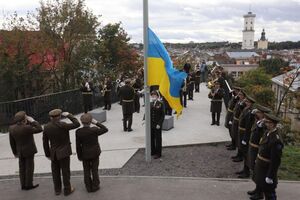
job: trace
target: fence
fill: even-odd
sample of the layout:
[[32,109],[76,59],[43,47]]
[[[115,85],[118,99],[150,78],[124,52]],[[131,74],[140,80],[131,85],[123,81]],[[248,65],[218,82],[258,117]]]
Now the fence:
[[[30,116],[34,117],[38,121],[41,123],[45,123],[49,121],[49,117],[48,115],[49,111],[55,108],[59,108],[65,111],[67,111],[73,114],[78,114],[83,112],[82,95],[80,89],[76,89],[72,90],[56,93],[39,96],[15,101],[5,102],[0,103],[0,132],[6,132],[8,127],[11,123],[13,119],[15,113],[22,110],[26,112]],[[93,96],[93,104],[94,108],[103,106],[103,98],[100,93],[96,91]],[[112,104],[118,101],[118,96],[117,98],[116,90],[111,91]]]

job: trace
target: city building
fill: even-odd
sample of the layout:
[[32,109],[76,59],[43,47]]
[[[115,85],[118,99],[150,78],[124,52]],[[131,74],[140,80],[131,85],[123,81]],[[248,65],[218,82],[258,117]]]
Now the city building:
[[263,28],[263,32],[262,30],[260,41],[259,39],[257,49],[261,49],[264,50],[268,49],[268,41],[265,36],[265,31]]
[[256,52],[248,51],[239,51],[237,52],[226,52],[225,54],[228,58],[233,64],[242,65],[249,65],[258,64],[260,60],[260,54],[259,56]]
[[242,49],[254,49],[254,34],[255,32],[254,27],[254,23],[256,15],[251,12],[248,12],[247,14],[243,16],[244,18],[244,25],[243,34]]
[[289,85],[290,85],[292,80],[296,77],[289,90],[289,94],[286,97],[281,106],[280,111],[282,117],[290,119],[291,123],[291,126],[292,130],[300,130],[300,73],[299,68],[297,68],[286,73],[272,78],[272,90],[274,91],[275,95],[275,107],[277,111],[282,98]]
[[235,79],[237,79],[241,76],[246,72],[250,70],[254,70],[255,69],[260,65],[256,64],[243,65],[239,64],[222,64],[223,69]]

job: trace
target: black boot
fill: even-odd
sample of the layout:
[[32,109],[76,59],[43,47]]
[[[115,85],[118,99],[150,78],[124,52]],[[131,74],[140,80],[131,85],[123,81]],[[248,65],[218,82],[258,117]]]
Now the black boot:
[[247,192],[248,195],[252,196],[257,193],[257,188],[255,188],[255,189]]
[[252,200],[259,200],[264,199],[264,195],[260,192],[259,193],[255,193],[254,195],[249,198]]

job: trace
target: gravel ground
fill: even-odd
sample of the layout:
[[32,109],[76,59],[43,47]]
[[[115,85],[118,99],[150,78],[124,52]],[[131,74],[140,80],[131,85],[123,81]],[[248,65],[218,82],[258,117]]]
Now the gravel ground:
[[[151,164],[145,161],[145,149],[139,149],[131,159],[120,169],[99,169],[100,175],[105,176],[116,176],[120,175],[129,176],[163,176],[186,177],[222,178],[237,178],[236,172],[242,170],[242,163],[235,163],[231,161],[230,157],[235,155],[235,151],[227,151],[225,147],[225,143],[213,143],[209,144],[203,144],[187,146],[167,147],[162,149],[162,155],[161,159],[152,160]],[[13,178],[18,178],[17,174],[12,176],[1,176],[0,179]],[[71,175],[83,175],[82,171],[73,171]],[[51,176],[51,172],[46,174],[35,174],[35,176]]]
[[225,147],[225,143],[214,143],[212,144],[204,144],[189,146],[170,147],[164,148],[163,147],[161,159],[154,160],[150,163],[145,163],[145,153],[144,149],[139,149],[133,157],[127,162],[123,168],[119,169],[100,170],[100,175],[121,175],[144,176],[163,176],[186,177],[196,177],[219,178],[236,178],[235,172],[242,170],[242,163],[233,163],[230,158],[236,152],[232,151],[227,151]]

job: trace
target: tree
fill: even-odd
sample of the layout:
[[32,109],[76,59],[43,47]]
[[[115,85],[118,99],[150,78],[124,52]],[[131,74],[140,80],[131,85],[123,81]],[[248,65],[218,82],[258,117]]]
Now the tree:
[[142,65],[142,63],[136,50],[129,43],[130,39],[127,34],[125,30],[121,27],[121,23],[111,24],[110,23],[101,28],[99,32],[97,43],[97,47],[96,47],[94,56],[98,62],[98,70],[105,73],[112,72],[115,74],[117,73],[133,71],[138,68]]
[[265,70],[261,68],[258,68],[254,70],[251,70],[245,73],[237,80],[237,84],[244,88],[247,94],[251,96],[256,99],[257,103],[272,108],[274,108],[274,102],[275,100],[274,93],[271,88],[271,84],[272,84],[271,80],[271,76],[266,73]]
[[[31,14],[28,14],[26,18],[19,17],[16,12],[12,15],[7,17],[3,26],[3,30],[0,31],[0,87],[3,94],[0,99],[2,101],[14,100],[43,94],[47,90],[47,86],[41,81],[45,74],[42,70],[42,66],[44,62],[42,46],[43,41],[41,40],[39,32],[37,31]],[[35,59],[38,55],[41,59]],[[39,54],[35,53],[39,51]],[[37,62],[33,62],[34,59]]]
[[259,67],[265,69],[266,73],[271,75],[274,76],[280,75],[282,71],[280,70],[283,68],[289,65],[289,63],[279,58],[272,58],[274,59],[270,59],[264,60],[260,62]]
[[36,18],[39,23],[40,30],[46,38],[48,38],[47,46],[51,49],[59,63],[58,66],[53,66],[52,72],[56,78],[60,90],[72,89],[79,85],[81,77],[80,76],[81,72],[90,69],[94,63],[90,58],[93,52],[96,38],[96,34],[100,24],[97,17],[90,11],[86,8],[84,0],[50,0],[46,2],[42,1]]

